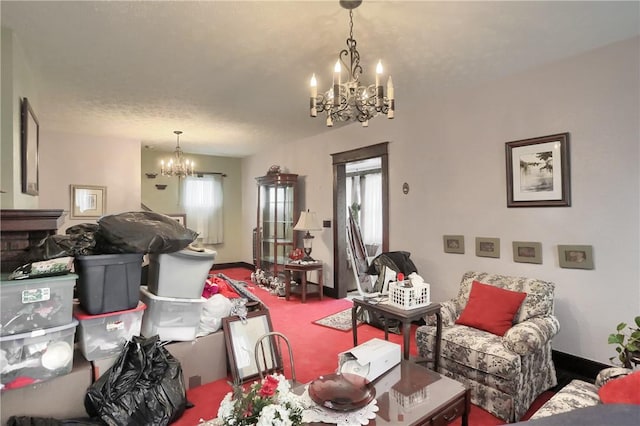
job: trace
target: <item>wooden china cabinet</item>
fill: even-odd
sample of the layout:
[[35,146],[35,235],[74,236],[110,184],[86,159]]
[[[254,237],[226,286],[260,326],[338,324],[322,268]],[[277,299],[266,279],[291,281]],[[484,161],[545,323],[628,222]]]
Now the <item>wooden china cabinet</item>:
[[288,259],[289,254],[295,247],[295,243],[293,227],[295,226],[299,213],[297,205],[297,188],[298,174],[268,173],[267,175],[256,178],[258,189],[256,244],[256,268],[262,269],[268,275],[275,277],[284,277],[284,266]]

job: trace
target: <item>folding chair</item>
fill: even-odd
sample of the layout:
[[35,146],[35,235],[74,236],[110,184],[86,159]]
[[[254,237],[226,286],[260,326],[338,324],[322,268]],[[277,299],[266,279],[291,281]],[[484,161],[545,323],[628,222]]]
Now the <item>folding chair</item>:
[[293,352],[289,340],[284,334],[277,332],[270,332],[263,335],[257,340],[254,353],[257,368],[261,379],[270,374],[280,373],[286,376],[285,371],[283,353],[283,347],[288,352],[289,368],[291,377],[290,381],[292,388],[299,384],[296,380]]

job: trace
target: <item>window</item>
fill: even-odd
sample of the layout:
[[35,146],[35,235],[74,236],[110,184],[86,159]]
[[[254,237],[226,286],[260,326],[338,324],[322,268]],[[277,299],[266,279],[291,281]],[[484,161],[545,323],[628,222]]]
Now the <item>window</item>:
[[198,233],[198,241],[207,244],[216,244],[224,242],[223,227],[223,198],[222,181],[223,177],[220,175],[202,175],[195,177],[188,177],[183,180],[183,194],[182,201],[187,217],[187,226]]

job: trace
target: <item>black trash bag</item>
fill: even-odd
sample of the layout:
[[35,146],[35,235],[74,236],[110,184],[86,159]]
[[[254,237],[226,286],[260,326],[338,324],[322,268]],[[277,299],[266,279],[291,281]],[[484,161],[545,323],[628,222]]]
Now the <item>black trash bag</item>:
[[[417,268],[410,258],[410,253],[405,251],[384,252],[373,260],[366,272],[369,275],[378,275],[378,279],[374,285],[373,292],[380,292],[383,290],[385,274],[385,268],[389,268],[397,272],[402,272],[406,277],[412,273],[417,272]],[[377,328],[385,329],[385,325],[389,333],[402,334],[401,321],[391,318],[386,318],[380,314],[371,314],[367,312],[359,312],[359,319]]]
[[40,242],[33,246],[31,246],[27,249],[26,260],[30,263],[59,258],[64,257],[74,256],[74,251],[75,243],[68,235],[59,235],[50,235],[42,239]]
[[99,228],[96,238],[103,253],[170,253],[184,249],[196,239],[198,234],[182,225],[172,218],[159,213],[142,211],[140,212],[127,212],[119,214],[103,216],[98,221]]
[[40,417],[18,416],[11,416],[8,420],[6,425],[9,426],[104,426],[104,423],[98,419],[84,418],[64,419],[60,419]]
[[66,229],[65,233],[73,239],[75,243],[74,252],[75,256],[79,256],[97,254],[95,253],[96,241],[95,235],[98,231],[99,227],[98,224],[90,223],[84,223],[82,224],[75,225]]
[[94,234],[98,229],[98,224],[86,224],[74,225],[66,230],[66,235],[50,235],[45,237],[37,244],[28,248],[27,251],[26,260],[31,263],[63,257],[74,257],[82,255],[86,255],[95,254],[94,251],[96,243]]
[[95,382],[89,387],[85,400],[85,408],[89,416],[99,418],[108,425],[119,426],[159,426],[171,424],[182,415],[187,405],[186,390],[181,365],[160,342],[158,336],[147,338],[135,336],[125,346],[115,363]]
[[383,269],[382,266],[387,266],[397,272],[402,272],[406,277],[412,273],[417,272],[417,268],[410,258],[410,253],[405,251],[396,251],[394,252],[385,252],[376,257],[371,263],[367,271],[367,274],[372,275],[379,275]]

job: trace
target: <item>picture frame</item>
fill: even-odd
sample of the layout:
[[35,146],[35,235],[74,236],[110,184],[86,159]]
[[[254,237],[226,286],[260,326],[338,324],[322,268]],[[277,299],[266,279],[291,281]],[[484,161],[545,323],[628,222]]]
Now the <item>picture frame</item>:
[[512,241],[513,253],[513,262],[538,264],[542,264],[542,245],[540,242],[536,242]]
[[571,203],[570,167],[569,148],[569,132],[509,142],[505,143],[506,159],[507,207],[569,207]]
[[39,193],[39,122],[33,109],[26,96],[21,102],[21,179],[22,193],[37,196]]
[[476,237],[475,242],[476,256],[481,257],[500,258],[500,238]]
[[[234,383],[240,383],[257,378],[259,375],[258,368],[255,361],[255,345],[260,337],[269,332],[273,331],[270,315],[268,310],[260,310],[247,313],[245,321],[238,316],[231,316],[222,318],[222,325],[225,338],[229,363]],[[278,363],[282,360],[274,360]]]
[[589,270],[594,269],[593,246],[589,245],[558,245],[558,252],[559,264],[561,268],[582,269],[587,269]]
[[183,226],[187,227],[186,226],[186,214],[167,214],[167,216],[175,220]]
[[464,243],[464,235],[443,235],[443,247],[445,253],[449,253],[464,254],[465,250]]
[[100,186],[80,185],[72,184],[70,187],[70,217],[73,219],[94,219],[102,216],[106,213],[107,189],[105,186]]

